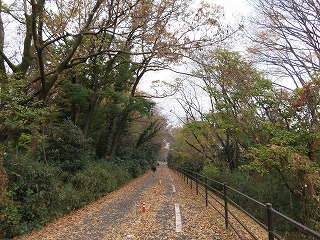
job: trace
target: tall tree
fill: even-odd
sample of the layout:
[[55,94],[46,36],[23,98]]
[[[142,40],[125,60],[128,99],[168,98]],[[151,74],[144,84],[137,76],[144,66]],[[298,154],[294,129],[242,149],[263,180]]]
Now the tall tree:
[[[1,21],[4,32],[0,39],[3,49],[0,48],[0,54],[4,61],[7,68],[7,73],[14,72],[19,73],[26,81],[25,91],[27,95],[25,99],[21,104],[27,104],[37,98],[43,102],[54,102],[60,84],[69,78],[68,74],[77,75],[77,66],[87,63],[94,65],[98,56],[102,56],[106,65],[103,73],[92,77],[96,78],[95,94],[91,98],[90,109],[84,133],[88,136],[88,131],[94,110],[99,98],[98,93],[103,84],[100,78],[110,78],[111,73],[118,63],[127,64],[134,75],[134,79],[128,92],[130,96],[134,97],[140,81],[147,71],[168,68],[171,63],[176,63],[191,52],[202,47],[214,44],[232,35],[234,31],[223,31],[218,18],[222,16],[220,7],[203,3],[194,7],[190,1],[161,1],[147,0],[125,1],[107,1],[99,0],[89,3],[77,1],[17,1],[9,5],[2,4]],[[110,155],[114,156],[119,141],[119,137],[127,121],[128,115],[128,108],[124,108],[122,115],[118,120]],[[6,28],[9,21],[22,38],[21,43],[8,32],[13,29]],[[14,52],[8,43],[17,41],[16,46],[21,46],[22,52]]]
[[317,95],[314,90],[317,89],[318,81],[318,74],[320,70],[320,63],[319,58],[320,54],[319,35],[318,33],[320,29],[319,20],[319,16],[320,6],[319,1],[311,0],[304,1],[300,0],[289,0],[291,1],[279,0],[269,1],[251,0],[258,14],[258,18],[254,20],[257,31],[252,37],[254,45],[250,50],[263,62],[278,66],[286,77],[286,81],[293,80],[299,96],[297,100],[293,105],[297,107],[303,105],[304,111],[300,113],[300,117],[304,119],[306,124],[305,127],[314,138],[309,144],[309,157],[316,162],[315,153],[319,150],[317,134],[319,126]]
[[[302,86],[312,78],[314,74],[320,70],[319,60],[320,52],[319,38],[320,22],[319,17],[320,5],[317,0],[250,0],[257,13],[257,17],[253,19],[253,24],[255,30],[250,37],[254,43],[250,50],[254,54],[259,57],[262,63],[269,63],[270,65],[278,67],[278,73],[289,77],[294,83],[296,87]],[[274,70],[273,74],[277,73]]]
[[[198,78],[194,80],[202,90],[202,95],[207,97],[206,112],[199,108],[199,102],[191,99],[186,99],[187,94],[183,94],[183,101],[186,106],[188,117],[192,122],[196,122],[200,120],[208,123],[213,134],[209,134],[211,139],[202,138],[202,144],[200,144],[201,137],[198,134],[208,133],[208,130],[194,132],[194,136],[201,146],[198,150],[203,152],[209,140],[213,144],[218,145],[217,149],[222,149],[221,153],[215,153],[229,165],[230,169],[235,169],[239,164],[238,162],[242,151],[255,143],[260,143],[264,139],[263,134],[259,129],[262,121],[266,120],[269,112],[275,101],[275,95],[272,89],[272,85],[270,81],[265,79],[250,63],[243,59],[239,53],[221,49],[217,49],[200,53],[197,57],[197,64],[194,65],[195,70],[194,75]],[[191,115],[195,111],[201,116],[198,119]],[[196,126],[201,126],[197,123]]]

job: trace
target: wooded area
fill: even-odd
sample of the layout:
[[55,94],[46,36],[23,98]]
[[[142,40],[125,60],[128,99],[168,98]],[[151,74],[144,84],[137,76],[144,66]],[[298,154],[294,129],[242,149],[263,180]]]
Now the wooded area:
[[[320,205],[319,142],[319,102],[320,87],[319,68],[319,15],[320,5],[319,1],[279,0],[252,0],[251,3],[255,10],[257,16],[248,20],[248,25],[245,29],[249,42],[247,57],[231,50],[219,48],[196,52],[193,70],[193,77],[186,77],[179,101],[186,114],[182,128],[175,131],[169,159],[172,164],[192,170],[202,172],[219,181],[224,182],[260,201],[273,203],[274,207],[292,218],[318,231],[320,227]],[[304,236],[295,236],[292,229],[288,230],[284,225],[282,231],[291,236],[287,239],[300,239]],[[280,85],[275,79],[282,78],[284,84]],[[249,212],[259,215],[253,207]],[[206,112],[202,103],[206,103]],[[289,86],[295,86],[292,90]]]
[[[271,201],[286,214],[314,229],[320,230],[320,179],[319,175],[320,139],[319,129],[320,125],[319,30],[320,3],[315,0],[250,0],[257,16],[232,27],[225,24],[223,9],[219,6],[199,1],[173,0],[130,0],[52,1],[40,0],[8,1],[0,0],[0,145],[0,238],[10,238],[37,229],[51,221],[100,197],[142,173],[155,161],[165,160],[167,148],[170,144],[168,162],[204,173],[225,182],[264,202]],[[148,72],[173,68],[187,62],[193,71],[184,74],[179,81],[172,82],[170,92],[178,91],[177,98],[186,115],[180,127],[172,127],[157,108],[152,96],[143,90],[142,81],[152,84],[153,79],[145,79]],[[248,45],[246,52],[240,53],[226,47],[229,42],[240,40],[245,34]],[[275,83],[277,76],[286,80],[285,84]],[[205,98],[206,106],[202,106],[200,98]],[[289,88],[290,83],[294,83],[294,89]]]

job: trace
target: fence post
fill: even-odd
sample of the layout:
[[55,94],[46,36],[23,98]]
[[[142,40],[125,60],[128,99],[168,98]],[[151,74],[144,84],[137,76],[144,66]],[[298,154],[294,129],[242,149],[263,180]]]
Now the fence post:
[[208,184],[207,177],[205,177],[205,193],[206,203],[206,207],[208,207]]
[[198,173],[196,173],[196,193],[198,196]]
[[274,240],[274,236],[273,221],[273,217],[272,204],[270,203],[266,203],[267,217],[267,223],[269,240]]
[[228,220],[228,206],[227,191],[227,186],[225,182],[223,186],[224,200],[225,216],[225,224],[227,230],[228,228],[229,223]]

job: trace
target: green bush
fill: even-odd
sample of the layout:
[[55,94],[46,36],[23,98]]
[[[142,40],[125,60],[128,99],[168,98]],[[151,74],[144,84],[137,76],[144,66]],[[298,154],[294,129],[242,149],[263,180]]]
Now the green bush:
[[48,165],[44,163],[32,160],[25,156],[21,155],[15,155],[5,159],[5,166],[8,170],[9,182],[9,188],[12,194],[11,198],[13,202],[18,208],[20,217],[18,232],[22,234],[38,228],[42,225],[56,217],[54,215],[55,211],[55,205],[58,201],[57,194],[61,185],[59,178],[60,170],[59,168]]
[[4,162],[8,173],[9,179],[10,201],[0,206],[0,221],[1,225],[0,230],[1,233],[0,238],[6,238],[24,234],[39,228],[57,218],[64,215],[89,203],[114,190],[142,172],[138,168],[135,173],[132,172],[133,164],[126,165],[124,161],[123,164],[107,162],[106,160],[97,161],[91,160],[86,162],[82,169],[75,172],[69,172],[59,164],[47,163],[37,161],[23,155],[7,155]]
[[12,192],[9,192],[7,197],[8,199],[5,203],[0,205],[0,239],[3,239],[7,237],[11,238],[12,237],[19,233],[18,228],[21,218],[21,216],[18,205],[17,205],[11,200]]
[[126,169],[126,170],[130,175],[130,177],[135,178],[141,175],[145,170],[150,168],[151,165],[144,159],[143,158],[139,159],[134,159],[130,157],[126,156],[127,157],[120,158],[116,158],[113,163],[114,164],[117,166],[121,166],[122,169]]
[[63,171],[74,173],[78,171],[83,169],[88,161],[94,159],[94,155],[90,139],[86,139],[83,135],[82,131],[79,127],[75,125],[69,120],[65,120],[59,127],[52,127],[48,129],[49,134],[46,146],[46,153],[41,155],[47,157],[42,161],[48,161],[54,164],[59,164]]
[[124,183],[128,181],[131,177],[127,171],[111,163],[104,161],[97,162],[92,162],[82,171],[77,173],[72,177],[71,182],[74,188],[80,190],[84,196],[89,196],[90,199],[93,200],[107,193],[112,191]]
[[168,164],[175,167],[187,169],[194,172],[201,172],[206,165],[207,161],[205,159],[193,156],[187,156],[189,155],[183,156],[179,156],[179,157],[172,155],[174,154],[169,153],[168,158]]
[[[272,203],[274,209],[303,224],[307,225],[311,228],[315,228],[311,223],[313,219],[308,219],[304,216],[301,210],[305,203],[301,194],[296,194],[288,189],[280,176],[275,174],[269,174],[265,175],[243,172],[239,170],[231,171],[227,169],[221,169],[220,171],[214,166],[208,166],[203,169],[203,174],[213,179],[222,183],[225,183],[229,186],[263,203]],[[266,209],[254,203],[249,201],[245,198],[230,190],[227,193],[229,198],[230,198],[261,221],[265,223],[266,217]],[[274,225],[277,226],[277,229],[285,234],[293,230],[286,225],[284,225],[284,220],[274,217]],[[292,183],[300,181],[293,178],[289,181]],[[219,190],[222,190],[221,186]]]

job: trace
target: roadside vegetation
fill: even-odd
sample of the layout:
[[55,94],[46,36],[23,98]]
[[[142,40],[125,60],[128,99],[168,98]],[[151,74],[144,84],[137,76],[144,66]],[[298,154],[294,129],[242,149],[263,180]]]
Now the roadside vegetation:
[[[177,87],[175,83],[165,84],[166,88],[161,88],[159,94],[151,95],[143,90],[145,85],[153,87],[152,79],[145,77],[147,72],[167,69],[173,64],[178,64],[185,54],[205,45],[213,44],[229,34],[218,34],[213,40],[207,33],[195,38],[189,34],[207,29],[211,34],[218,33],[220,9],[214,6],[206,5],[191,9],[188,1],[103,1],[99,0],[85,1],[0,1],[0,191],[0,238],[11,238],[37,229],[53,220],[98,198],[117,188],[133,178],[139,176],[155,162],[164,158],[167,134],[167,121],[158,110],[152,98],[163,97],[174,93]],[[180,23],[181,29],[175,28],[173,23]],[[155,85],[162,85],[159,81],[155,81]]]
[[[194,53],[193,76],[185,77],[185,86],[181,88],[179,102],[185,113],[185,117],[181,119],[183,126],[173,131],[174,138],[169,155],[169,162],[173,165],[203,173],[216,180],[223,182],[264,203],[271,202],[274,208],[310,228],[320,231],[320,136],[319,132],[320,122],[320,86],[318,52],[318,37],[315,33],[319,30],[318,17],[315,13],[320,7],[315,1],[286,1],[282,0],[270,1],[252,0],[257,15],[257,19],[251,19],[250,26],[255,26],[254,30],[247,31],[249,41],[248,54],[245,58],[241,53],[219,48],[209,49]],[[295,231],[282,226],[282,230],[292,239],[300,239],[304,236],[295,235]],[[282,84],[273,80],[282,80]],[[248,212],[255,213],[253,208]]]
[[[319,17],[320,5],[315,0],[249,0],[255,11],[251,18],[243,20],[235,26],[229,26],[224,23],[225,16],[221,7],[203,2],[155,0],[117,1],[92,0],[88,1],[69,0],[65,1],[20,1],[0,2],[0,238],[11,238],[39,228],[55,219],[104,195],[143,173],[156,161],[165,160],[170,146],[168,161],[172,164],[200,172],[230,185],[262,202],[272,202],[276,209],[315,230],[320,231],[320,113]],[[157,107],[154,99],[174,95],[185,113],[179,127],[172,127]],[[166,69],[178,72],[186,63],[191,70],[175,80],[153,79],[147,73]],[[241,53],[232,50],[232,42],[247,42]],[[154,89],[152,94],[145,89]]]

